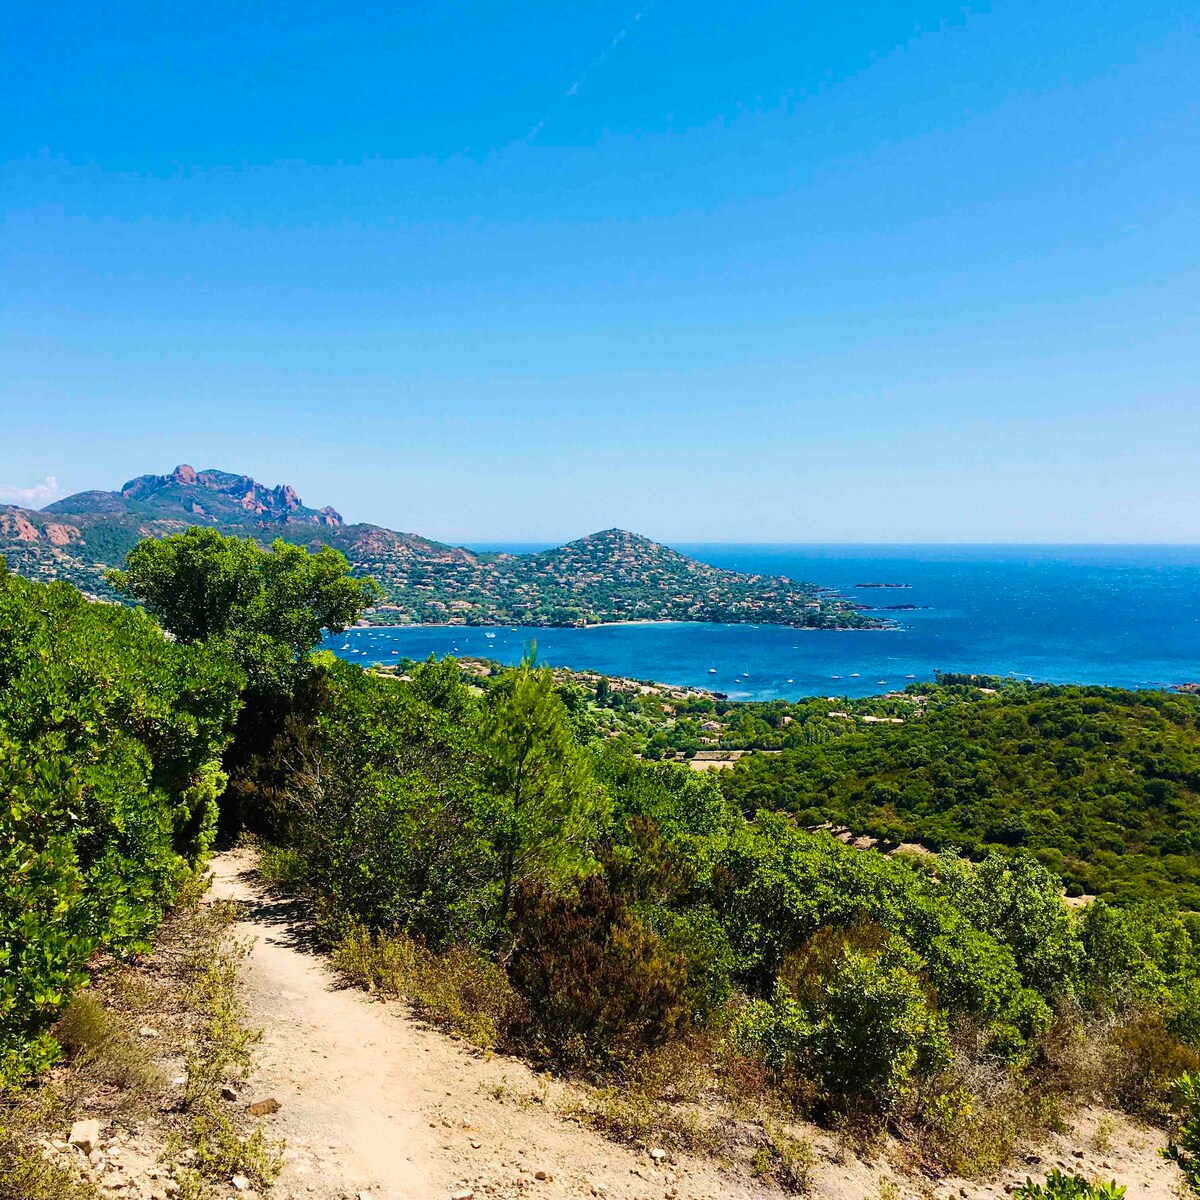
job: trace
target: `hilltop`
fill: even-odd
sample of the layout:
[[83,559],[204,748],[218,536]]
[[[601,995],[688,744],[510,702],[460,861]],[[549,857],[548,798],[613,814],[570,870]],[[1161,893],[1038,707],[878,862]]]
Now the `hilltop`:
[[129,550],[143,537],[162,537],[199,524],[266,543],[278,538],[312,547],[327,544],[344,554],[356,575],[371,575],[381,584],[383,599],[369,619],[378,623],[577,625],[636,620],[758,622],[818,628],[886,628],[890,623],[865,615],[861,606],[818,585],[775,576],[743,574],[710,566],[628,530],[608,529],[538,554],[479,553],[368,523],[347,524],[335,507],[308,508],[289,484],[268,488],[245,475],[181,465],[168,475],[140,475],[115,492],[83,491],[37,510],[0,505],[0,551],[14,570],[35,579],[65,579],[94,597],[114,598],[103,572],[122,563]]

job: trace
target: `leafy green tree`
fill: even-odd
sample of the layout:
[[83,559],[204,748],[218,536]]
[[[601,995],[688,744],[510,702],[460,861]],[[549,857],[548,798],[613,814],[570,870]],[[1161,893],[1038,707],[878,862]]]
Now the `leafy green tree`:
[[995,852],[976,866],[950,855],[943,856],[938,872],[948,899],[977,926],[1011,949],[1026,983],[1048,998],[1069,991],[1083,960],[1083,951],[1076,925],[1063,900],[1060,880],[1026,854],[1007,859]]
[[108,578],[117,590],[141,603],[180,643],[201,645],[227,656],[246,673],[245,699],[224,761],[230,783],[221,813],[222,830],[229,836],[244,826],[277,836],[276,815],[261,801],[264,778],[278,773],[277,764],[291,756],[287,733],[290,725],[294,742],[304,740],[304,730],[315,718],[322,695],[314,684],[311,652],[320,642],[323,630],[341,631],[373,603],[378,591],[372,580],[351,578],[345,558],[327,545],[315,553],[280,540],[264,550],[253,539],[225,536],[210,528],[194,527],[160,540],[146,538],[130,551],[125,570],[110,572]]
[[481,723],[484,777],[491,793],[490,826],[499,861],[500,895],[496,911],[495,934],[499,938],[508,921],[515,882],[555,880],[581,871],[592,863],[590,849],[603,815],[603,798],[585,751],[578,745],[567,709],[556,692],[551,672],[527,660],[491,692]]
[[339,633],[373,604],[379,590],[371,579],[352,579],[345,557],[327,545],[315,552],[277,539],[269,549],[262,549],[253,539],[225,536],[213,529],[193,527],[178,535],[142,541],[129,552],[125,569],[110,572],[108,578],[117,590],[139,602],[177,639],[186,643],[204,642],[221,644],[247,673],[251,689],[277,691],[294,687],[301,661],[320,642],[323,629]]

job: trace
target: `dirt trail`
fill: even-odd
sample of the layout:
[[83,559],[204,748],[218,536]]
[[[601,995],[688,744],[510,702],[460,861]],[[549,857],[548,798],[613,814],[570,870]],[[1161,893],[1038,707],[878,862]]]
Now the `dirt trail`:
[[[478,1200],[598,1196],[621,1200],[758,1200],[785,1194],[743,1173],[727,1170],[711,1160],[675,1156],[656,1164],[647,1152],[613,1143],[567,1117],[572,1086],[536,1074],[517,1059],[485,1056],[413,1019],[402,1004],[375,1001],[360,991],[340,988],[324,960],[309,945],[305,916],[299,905],[267,894],[253,875],[253,857],[245,852],[229,852],[214,859],[212,896],[242,900],[247,918],[234,932],[254,944],[242,969],[251,1022],[265,1031],[245,1100],[278,1099],[282,1108],[265,1122],[271,1136],[287,1138],[286,1166],[272,1194],[278,1200],[356,1200],[361,1192],[372,1200],[436,1200],[471,1191]],[[1122,1128],[1113,1132],[1122,1149],[1075,1160],[1068,1149],[1084,1137],[1047,1148],[1045,1158],[991,1185],[899,1180],[899,1196],[1004,1196],[1004,1186],[1061,1158],[1064,1165],[1131,1184],[1130,1197],[1172,1197],[1178,1173],[1155,1155],[1153,1138]],[[881,1196],[881,1180],[892,1172],[849,1159],[843,1164],[819,1163],[812,1194],[820,1200],[859,1200]],[[814,1130],[813,1144],[823,1159],[833,1148]]]
[[374,1001],[360,991],[340,988],[323,960],[308,944],[304,914],[297,904],[268,895],[255,880],[251,855],[235,851],[214,859],[212,895],[244,901],[248,919],[234,928],[236,937],[255,940],[244,967],[245,997],[253,1024],[265,1030],[245,1099],[276,1098],[282,1109],[267,1121],[270,1134],[287,1139],[286,1167],[273,1193],[278,1197],[355,1198],[361,1190],[375,1200],[449,1197],[461,1189],[497,1197],[529,1194],[550,1197],[605,1194],[617,1200],[678,1194],[679,1199],[782,1194],[761,1186],[730,1188],[730,1179],[708,1164],[680,1161],[656,1165],[649,1155],[612,1143],[559,1114],[568,1088],[505,1056],[486,1057],[411,1018],[401,1004]]

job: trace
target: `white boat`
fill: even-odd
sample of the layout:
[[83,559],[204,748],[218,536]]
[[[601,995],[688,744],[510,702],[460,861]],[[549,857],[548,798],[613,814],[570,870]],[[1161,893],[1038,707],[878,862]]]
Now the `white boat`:
[[850,677],[852,678],[856,678],[860,677],[860,674],[856,672],[852,673],[851,673]]
[[717,672],[716,668],[710,668],[708,672],[710,674],[716,674]]
[[785,681],[789,684],[795,683],[793,679],[790,678]]
[[496,637],[496,633],[489,632],[484,634],[487,639],[493,639]]

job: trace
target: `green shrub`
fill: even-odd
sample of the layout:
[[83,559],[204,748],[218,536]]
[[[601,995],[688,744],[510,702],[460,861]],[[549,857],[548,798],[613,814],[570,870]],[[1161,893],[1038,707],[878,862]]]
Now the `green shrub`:
[[188,999],[189,1008],[199,1016],[200,1024],[195,1041],[186,1054],[186,1080],[182,1100],[184,1109],[202,1109],[211,1103],[224,1083],[246,1079],[249,1073],[253,1048],[261,1040],[262,1032],[246,1026],[246,1011],[238,990],[238,965],[246,949],[232,947],[221,950],[213,960],[203,965],[192,982]]
[[1126,1188],[1113,1182],[1103,1183],[1094,1183],[1079,1175],[1067,1175],[1055,1168],[1049,1173],[1044,1184],[1038,1184],[1027,1178],[1025,1183],[1014,1188],[1012,1194],[1020,1200],[1120,1200],[1125,1196]]
[[[920,975],[921,961],[901,939],[877,927],[860,926],[849,932],[830,930],[817,934],[803,953],[784,968],[770,1001],[754,1001],[740,1016],[735,1035],[748,1050],[761,1053],[781,1084],[801,1101],[814,1102],[821,1110],[886,1112],[911,1093],[918,1078],[936,1072],[948,1063],[950,1050],[944,1019],[933,1009]],[[810,1085],[816,1084],[816,1095],[807,1094]]]
[[218,760],[237,706],[241,675],[227,660],[168,641],[144,614],[89,602],[67,585],[29,583],[0,570],[0,875],[6,882],[0,897],[0,1091],[52,1061],[57,1050],[45,1032],[85,977],[85,964],[98,948],[121,954],[146,950],[162,913],[212,840],[216,799],[225,781]]
[[812,1184],[812,1172],[816,1157],[811,1143],[794,1137],[768,1123],[764,1125],[762,1142],[753,1154],[751,1169],[756,1176],[773,1181],[785,1191],[801,1194],[809,1194]]
[[486,793],[481,784],[472,700],[452,662],[415,667],[412,682],[401,685],[346,664],[330,664],[324,679],[325,694],[308,750],[287,779],[276,781],[295,841],[293,851],[268,851],[262,861],[265,872],[283,871],[313,887],[324,900],[325,916],[348,915],[376,930],[408,932],[434,947],[481,941],[488,935],[498,902],[499,874]]
[[[946,1011],[993,1025],[996,1046],[1012,1050],[1049,1021],[1049,1008],[1037,993],[1025,986],[1012,949],[980,924],[986,915],[974,911],[978,889],[971,865],[954,859],[937,861],[938,880],[943,866],[961,880],[952,891],[917,867],[879,854],[850,848],[825,833],[814,834],[798,829],[788,817],[762,813],[730,839],[714,870],[711,901],[726,925],[740,975],[753,994],[768,995],[785,959],[823,928],[845,928],[865,919],[902,937],[922,957],[926,976]],[[959,908],[954,894],[970,898],[973,918]]]
[[1176,1099],[1181,1112],[1178,1131],[1161,1153],[1178,1164],[1193,1191],[1200,1195],[1200,1074],[1185,1073],[1176,1082]]
[[190,1134],[195,1169],[208,1178],[225,1181],[235,1174],[244,1174],[257,1188],[266,1189],[272,1184],[282,1169],[284,1144],[270,1141],[259,1124],[246,1135],[240,1135],[231,1120],[215,1103],[208,1101],[192,1116]]
[[287,890],[291,890],[301,887],[308,882],[308,866],[302,853],[295,846],[281,846],[268,843],[260,843],[257,848],[257,874],[270,885]]

